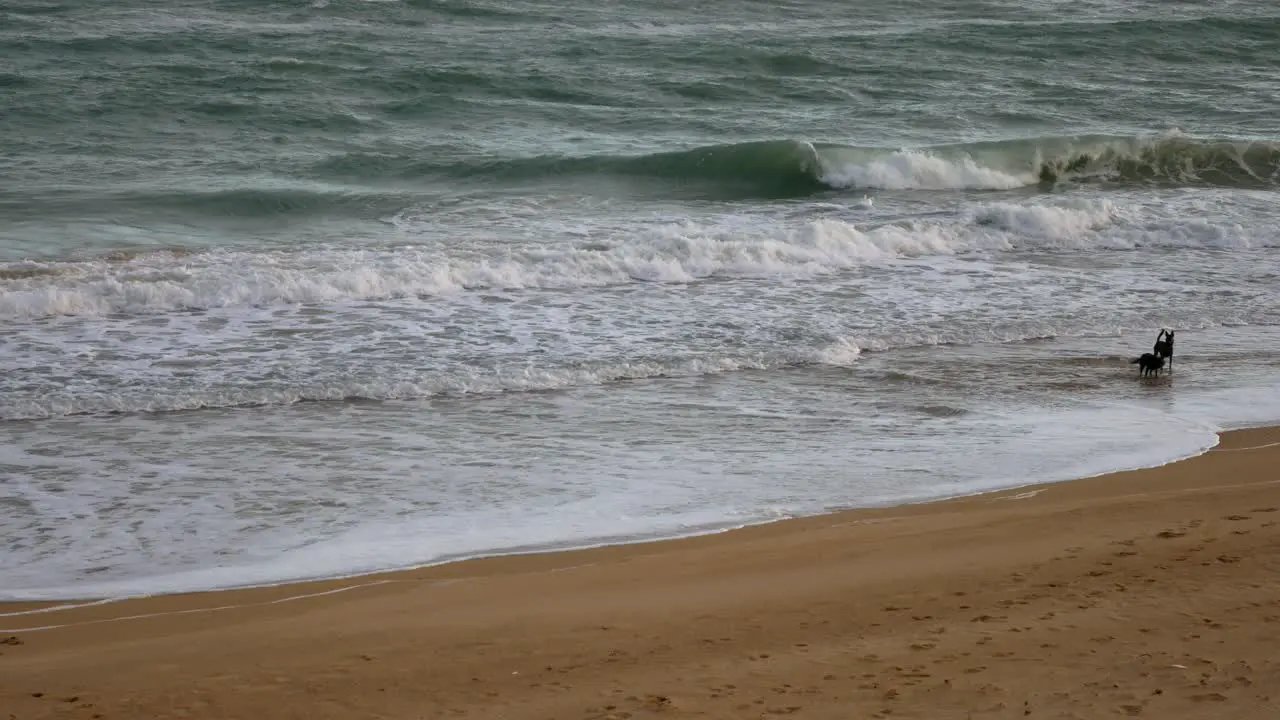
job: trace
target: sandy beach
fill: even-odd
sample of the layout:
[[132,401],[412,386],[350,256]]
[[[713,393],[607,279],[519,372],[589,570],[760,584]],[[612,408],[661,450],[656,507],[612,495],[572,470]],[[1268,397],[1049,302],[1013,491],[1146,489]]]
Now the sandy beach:
[[1217,449],[1169,466],[918,505],[846,512],[676,541],[464,562],[427,569],[277,587],[150,598],[33,613],[40,605],[0,606],[0,718],[587,718],[1015,718],[1275,718],[1280,714],[1280,428],[1225,432]]

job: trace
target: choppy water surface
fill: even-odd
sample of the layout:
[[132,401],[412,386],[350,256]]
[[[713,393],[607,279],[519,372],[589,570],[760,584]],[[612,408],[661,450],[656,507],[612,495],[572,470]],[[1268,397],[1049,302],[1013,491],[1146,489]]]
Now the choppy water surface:
[[[920,499],[1163,462],[1207,447],[1217,427],[1277,421],[1280,134],[1280,14],[1271,3],[980,2],[719,4],[527,2],[117,3],[106,9],[31,0],[0,9],[0,178],[0,598],[42,598],[172,591],[350,573],[481,554],[682,534],[828,509]],[[1174,373],[1143,383],[1127,360],[1149,348],[1160,326],[1179,329]]]

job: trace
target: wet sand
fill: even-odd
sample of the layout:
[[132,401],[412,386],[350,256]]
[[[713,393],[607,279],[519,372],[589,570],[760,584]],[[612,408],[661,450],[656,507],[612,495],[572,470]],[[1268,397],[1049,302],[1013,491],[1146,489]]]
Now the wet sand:
[[1169,466],[918,505],[837,513],[684,540],[463,562],[433,568],[286,586],[150,598],[27,614],[40,605],[0,605],[0,701],[0,718],[644,718],[1093,718],[1110,717],[1275,719],[1280,707],[1280,428],[1227,432],[1215,451]]

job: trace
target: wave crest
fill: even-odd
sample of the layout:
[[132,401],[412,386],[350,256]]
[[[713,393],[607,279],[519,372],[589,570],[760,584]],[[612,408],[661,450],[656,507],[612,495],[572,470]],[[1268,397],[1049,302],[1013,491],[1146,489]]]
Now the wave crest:
[[1239,226],[1144,217],[1138,208],[1103,200],[1061,198],[1049,203],[980,202],[951,218],[862,224],[829,216],[798,224],[766,225],[672,223],[640,229],[625,237],[569,243],[466,250],[410,246],[366,248],[317,247],[293,251],[280,250],[142,251],[114,253],[94,259],[0,263],[0,319],[31,320],[58,315],[101,316],[296,304],[327,304],[441,296],[474,291],[558,290],[626,285],[632,283],[688,283],[723,278],[808,278],[895,259],[1019,250],[1110,250],[1152,245],[1175,247],[1269,247],[1277,242],[1267,235],[1256,236]]
[[773,140],[717,145],[642,155],[541,156],[518,158],[469,159],[444,163],[375,155],[346,155],[326,160],[313,170],[326,178],[362,179],[433,176],[451,180],[515,183],[577,183],[612,189],[629,187],[666,194],[727,199],[788,198],[849,189],[946,191],[951,190],[1005,190],[1064,182],[1270,187],[1280,186],[1280,143],[1258,140],[1214,140],[1169,134],[1146,137],[1099,136],[1058,137],[899,149],[880,148],[790,140]]
[[1114,139],[1046,160],[1040,164],[1038,179],[1043,182],[1102,180],[1123,183],[1152,183],[1174,185],[1204,185],[1249,188],[1268,188],[1280,185],[1280,143],[1261,141],[1202,140],[1178,136],[1168,136],[1146,141]]
[[[990,233],[979,218],[954,224],[918,223],[859,227],[839,219],[823,218],[796,227],[752,228],[677,223],[640,232],[621,243],[533,246],[510,250],[448,253],[424,248],[395,246],[377,249],[316,248],[300,252],[218,250],[179,256],[166,252],[114,255],[83,261],[0,263],[0,318],[30,319],[56,315],[104,316],[121,313],[140,314],[246,306],[333,303],[444,295],[473,290],[569,289],[620,285],[636,282],[685,283],[714,278],[809,277],[894,258],[952,254],[975,250],[1003,250],[1011,247],[1006,232]],[[1096,222],[1079,217],[1108,211],[1065,207],[1058,211],[991,210],[992,222],[1013,225]],[[1039,234],[1051,245],[1055,236],[1048,228]]]

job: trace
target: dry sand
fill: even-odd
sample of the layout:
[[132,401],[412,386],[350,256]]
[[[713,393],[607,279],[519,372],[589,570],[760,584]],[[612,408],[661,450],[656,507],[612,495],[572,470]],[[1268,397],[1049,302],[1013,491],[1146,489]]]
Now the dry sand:
[[[0,617],[0,628],[64,625],[57,629],[0,633],[0,718],[590,718],[1023,718],[1280,718],[1280,429],[1228,432],[1217,450],[1171,466],[922,505],[834,514],[684,540],[481,561],[339,581],[135,600],[70,610]],[[278,601],[345,588],[342,592]]]

